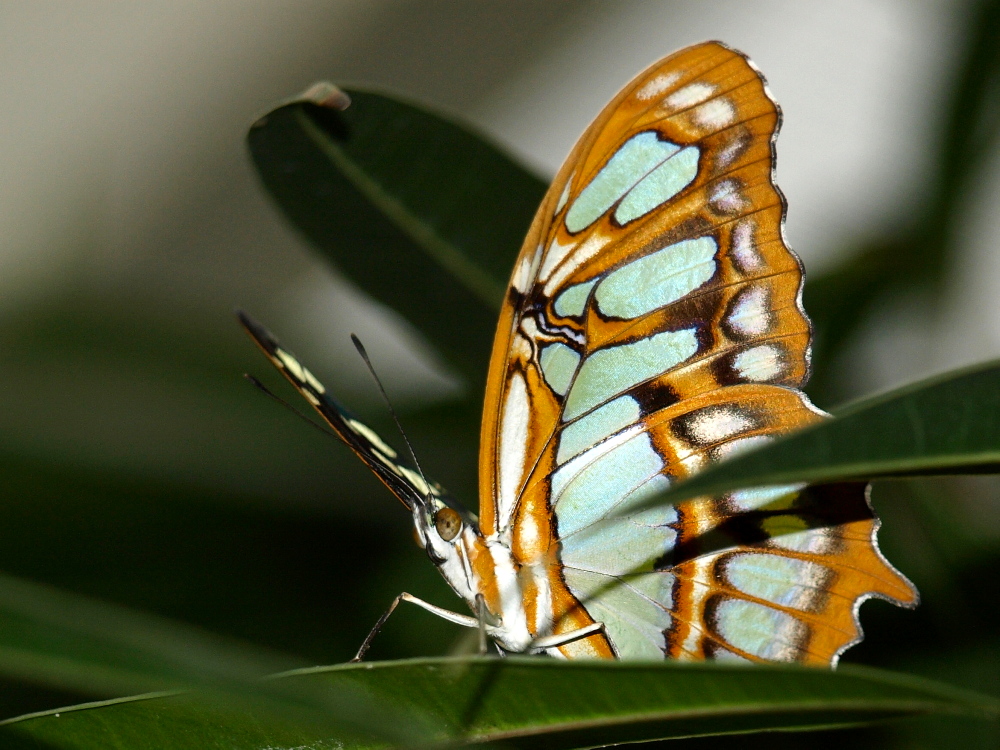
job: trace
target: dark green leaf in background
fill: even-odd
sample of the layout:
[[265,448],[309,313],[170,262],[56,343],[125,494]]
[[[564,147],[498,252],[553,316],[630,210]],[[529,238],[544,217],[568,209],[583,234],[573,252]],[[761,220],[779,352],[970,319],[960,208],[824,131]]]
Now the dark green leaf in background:
[[481,136],[425,109],[370,91],[347,89],[352,104],[344,108],[344,94],[330,84],[318,84],[300,98],[271,111],[251,128],[248,137],[250,152],[264,185],[290,221],[333,263],[372,296],[397,311],[418,328],[469,381],[474,395],[481,392],[500,303],[518,250],[547,184],[533,176]]
[[254,679],[296,662],[291,658],[220,639],[196,628],[5,575],[0,575],[0,672],[15,677],[98,694],[113,695],[142,690],[216,686],[243,689]]

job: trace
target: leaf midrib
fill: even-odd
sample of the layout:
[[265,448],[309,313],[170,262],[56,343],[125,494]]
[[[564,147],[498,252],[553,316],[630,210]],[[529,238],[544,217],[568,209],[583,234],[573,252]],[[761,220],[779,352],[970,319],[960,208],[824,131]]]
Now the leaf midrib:
[[473,262],[460,249],[440,235],[433,226],[422,220],[337,146],[329,138],[300,107],[293,114],[304,131],[317,147],[366,198],[381,209],[384,214],[416,244],[491,309],[499,310],[506,288],[497,283],[490,274]]
[[[461,736],[463,740],[482,741],[560,733],[569,731],[592,729],[644,722],[660,722],[719,717],[790,714],[806,714],[819,711],[834,712],[860,712],[878,714],[889,712],[909,715],[934,711],[959,715],[972,713],[946,700],[909,700],[893,699],[877,702],[853,700],[837,701],[815,701],[799,703],[767,704],[768,703],[728,705],[708,708],[639,712],[617,719],[607,716],[596,719],[581,719],[532,725],[519,729],[503,730]],[[984,710],[985,716],[991,714]]]

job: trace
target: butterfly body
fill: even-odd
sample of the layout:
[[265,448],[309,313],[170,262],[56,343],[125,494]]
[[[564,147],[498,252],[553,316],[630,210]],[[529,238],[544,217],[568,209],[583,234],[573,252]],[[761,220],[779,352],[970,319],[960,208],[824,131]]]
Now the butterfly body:
[[773,180],[774,142],[781,116],[758,71],[743,55],[712,41],[680,51],[647,69],[614,98],[581,137],[544,198],[516,261],[494,341],[481,434],[479,515],[475,518],[398,460],[390,449],[312,383],[316,379],[252,321],[243,320],[256,341],[340,435],[413,512],[418,538],[453,589],[482,618],[487,632],[508,652],[543,651],[562,657],[717,659],[831,664],[860,637],[859,602],[874,596],[912,607],[917,593],[880,555],[875,540],[877,525],[864,484],[774,487],[690,500],[669,507],[648,507],[646,500],[712,462],[823,417],[800,390],[808,375],[810,326],[801,305],[802,269],[783,238],[784,201]]
[[[240,322],[269,359],[314,407],[333,430],[369,467],[403,503],[411,513],[417,542],[426,552],[456,594],[476,613],[480,598],[484,605],[484,625],[488,633],[504,650],[517,653],[543,650],[536,645],[539,639],[552,634],[530,629],[526,603],[534,600],[523,583],[531,579],[527,572],[532,566],[515,556],[510,534],[482,535],[476,516],[459,505],[438,484],[426,482],[419,470],[404,463],[395,451],[372,430],[332,398],[314,375],[292,354],[283,348],[271,333],[241,310],[238,314]],[[463,624],[474,622],[470,617]]]

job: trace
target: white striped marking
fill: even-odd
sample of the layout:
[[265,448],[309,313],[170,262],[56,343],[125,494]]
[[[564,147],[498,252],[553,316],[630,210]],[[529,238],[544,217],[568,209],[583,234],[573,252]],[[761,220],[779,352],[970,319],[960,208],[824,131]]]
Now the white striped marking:
[[509,525],[516,498],[523,474],[529,419],[529,402],[526,385],[523,376],[519,373],[515,373],[508,382],[507,393],[502,413],[498,479],[499,483],[497,528],[504,529]]

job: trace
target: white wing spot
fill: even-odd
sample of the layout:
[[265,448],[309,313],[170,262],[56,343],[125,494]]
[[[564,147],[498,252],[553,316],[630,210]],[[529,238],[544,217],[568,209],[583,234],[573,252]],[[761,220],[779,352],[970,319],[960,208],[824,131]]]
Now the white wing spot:
[[754,286],[743,291],[737,299],[727,319],[728,325],[737,333],[747,337],[762,335],[768,331],[771,325],[771,314],[768,308],[768,293],[766,287],[760,286]]
[[696,82],[682,88],[672,94],[666,98],[665,103],[670,107],[676,110],[687,109],[707,100],[715,93],[715,87],[707,83]]
[[781,352],[776,346],[768,344],[751,348],[739,353],[733,360],[733,365],[739,375],[746,380],[757,382],[766,382],[781,374],[784,367],[781,357]]
[[512,357],[516,357],[526,361],[530,359],[532,355],[532,348],[528,339],[524,336],[518,333],[514,337],[511,347],[511,353]]
[[761,269],[764,264],[763,259],[755,245],[754,236],[754,222],[748,219],[738,223],[731,234],[732,254],[740,272],[746,275]]
[[321,394],[325,393],[325,388],[311,372],[307,368],[303,367],[302,370],[304,381],[310,385],[316,392]]
[[652,100],[664,94],[667,90],[671,88],[681,76],[680,71],[672,71],[672,72],[660,74],[646,82],[641,88],[636,91],[635,96],[638,100],[647,101]]
[[733,180],[723,180],[713,187],[710,200],[713,206],[720,212],[726,214],[734,213],[742,209],[746,204],[745,199],[740,195],[738,184]]
[[533,254],[524,256],[518,264],[512,277],[511,284],[519,293],[524,294],[531,284],[537,272],[542,252],[542,247],[540,243]]
[[717,446],[712,451],[712,456],[713,460],[720,461],[727,459],[772,441],[772,437],[768,435],[757,435],[753,436],[735,439]]
[[389,458],[385,456],[378,450],[373,450],[372,453],[384,466],[398,476],[401,476],[399,464],[397,464]]
[[702,445],[711,445],[752,429],[756,426],[754,421],[748,414],[733,406],[722,406],[714,408],[705,409],[692,416],[687,425],[689,433],[696,442]]
[[571,239],[568,243],[562,244],[556,236],[544,253],[543,258],[538,276],[540,280],[545,280],[551,272],[570,252],[577,245],[576,241]]
[[694,120],[705,129],[719,130],[733,123],[736,118],[735,108],[727,98],[718,98],[706,102],[695,110],[693,114]]
[[745,132],[737,135],[723,148],[719,152],[717,158],[717,165],[722,168],[728,167],[749,145],[749,139]]
[[399,471],[421,495],[425,496],[430,493],[430,488],[421,476],[416,472],[404,466],[400,465],[398,467]]
[[599,232],[595,232],[577,247],[576,251],[569,258],[565,265],[548,280],[544,290],[546,295],[551,297],[559,286],[574,272],[598,253],[612,238]]
[[557,215],[565,206],[568,200],[574,175],[572,173],[567,179],[563,190],[558,201],[553,215]]
[[300,382],[305,382],[302,365],[293,357],[282,349],[278,348],[275,352],[276,355],[287,370]]
[[[307,385],[320,394],[325,393],[325,387],[316,379],[314,375],[291,355],[287,352],[280,348],[275,349],[275,355],[286,370],[292,374],[299,383]],[[314,398],[306,396],[310,401],[314,401]]]

